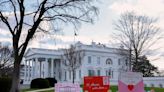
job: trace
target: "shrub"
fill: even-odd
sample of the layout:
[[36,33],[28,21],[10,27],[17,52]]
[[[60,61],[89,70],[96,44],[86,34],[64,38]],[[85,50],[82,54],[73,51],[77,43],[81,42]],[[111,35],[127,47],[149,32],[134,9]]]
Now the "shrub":
[[0,78],[0,92],[9,92],[10,90],[12,81],[11,78],[3,77],[5,78]]
[[31,82],[31,83],[30,87],[33,88],[46,88],[50,87],[49,84],[48,80],[47,79],[39,78],[35,78],[37,79],[33,79]]
[[47,78],[46,78],[49,82],[50,87],[54,87],[54,86],[57,82],[58,81],[54,78],[49,78],[51,77]]

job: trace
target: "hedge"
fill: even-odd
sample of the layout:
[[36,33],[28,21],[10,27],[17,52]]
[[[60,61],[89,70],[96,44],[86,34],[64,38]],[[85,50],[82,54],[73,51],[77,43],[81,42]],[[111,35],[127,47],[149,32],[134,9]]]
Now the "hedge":
[[37,79],[33,79],[31,82],[30,87],[33,88],[49,88],[50,87],[49,83],[47,79],[39,78],[35,78]]
[[50,87],[54,87],[54,86],[57,82],[58,81],[54,78],[49,78],[51,77],[47,78],[46,78],[49,82]]

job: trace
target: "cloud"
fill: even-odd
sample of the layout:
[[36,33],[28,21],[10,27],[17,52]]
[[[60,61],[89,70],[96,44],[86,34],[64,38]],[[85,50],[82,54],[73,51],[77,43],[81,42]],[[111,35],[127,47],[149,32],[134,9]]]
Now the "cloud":
[[121,1],[114,2],[111,6],[108,7],[119,14],[126,11],[133,11],[133,10],[137,12],[138,13],[145,14],[151,16],[159,16],[164,14],[163,10],[164,6],[163,0],[125,0],[123,3],[123,0],[119,0]]
[[11,36],[9,32],[9,31],[6,30],[2,28],[0,28],[0,42],[4,45],[11,45],[12,39],[11,41]]
[[138,14],[146,15],[151,17],[159,19],[158,20],[157,25],[161,27],[163,29],[164,29],[164,25],[163,27],[164,21],[164,1],[162,0],[121,0],[113,2],[113,4],[109,5],[109,9],[118,15],[119,15],[127,11],[133,11],[137,13]]

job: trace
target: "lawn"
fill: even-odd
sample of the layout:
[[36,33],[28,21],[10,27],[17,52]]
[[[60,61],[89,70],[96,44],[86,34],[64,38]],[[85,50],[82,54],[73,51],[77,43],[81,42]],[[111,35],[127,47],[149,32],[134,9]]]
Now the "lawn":
[[34,90],[38,90],[36,89],[22,89],[21,92],[31,91]]
[[[115,92],[119,89],[118,88],[117,86],[112,86],[109,88],[113,91],[111,92]],[[155,92],[164,92],[164,88],[154,88]],[[150,91],[151,89],[151,87],[145,87],[146,92],[147,91]]]
[[[155,92],[164,92],[164,88],[154,88]],[[118,88],[117,86],[112,86],[109,88],[113,91],[112,92],[114,91],[115,92],[119,89]],[[151,87],[145,87],[146,92],[147,91],[150,91],[151,89]]]
[[54,92],[54,88],[49,88],[51,89],[47,88],[42,90],[48,90],[46,91],[39,91],[43,89],[22,89],[21,92],[25,92],[38,90],[36,91],[39,92]]
[[[119,89],[118,88],[117,86],[112,86],[109,88],[113,91],[111,92],[115,92]],[[164,92],[164,88],[154,88],[155,92]],[[20,92],[24,92],[32,90],[37,90],[35,89],[25,89]],[[146,92],[147,91],[150,91],[152,89],[149,87],[145,87]],[[50,90],[48,91],[39,91],[42,92],[54,92],[54,90]]]
[[[164,88],[154,88],[155,92],[164,92]],[[151,90],[151,88],[150,87],[146,87],[145,90]]]
[[49,90],[51,91],[39,91],[42,92],[54,92],[54,90]]

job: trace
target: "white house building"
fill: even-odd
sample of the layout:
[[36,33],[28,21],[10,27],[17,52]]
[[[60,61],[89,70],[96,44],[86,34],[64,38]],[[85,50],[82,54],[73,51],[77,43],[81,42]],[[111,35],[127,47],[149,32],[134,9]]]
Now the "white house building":
[[[94,75],[99,76],[110,76],[110,84],[115,85],[119,84],[118,83],[118,77],[120,72],[128,70],[128,61],[126,56],[119,53],[120,49],[106,47],[106,46],[101,44],[97,44],[94,42],[93,41],[91,45],[86,45],[79,42],[74,45],[79,49],[84,51],[85,55],[82,61],[82,65],[76,70],[75,75],[75,82],[82,83],[83,83],[83,77],[86,76],[90,76]],[[61,61],[61,57],[64,53],[62,49],[56,50],[43,49],[35,48],[32,48],[28,49],[25,55],[25,62],[26,66],[25,67],[24,82],[25,84],[29,84],[33,78],[38,78],[55,77],[58,81],[63,82],[72,82],[72,72],[67,69],[67,67],[65,67]],[[146,86],[150,86],[163,87],[164,85],[164,78],[162,77],[154,77],[152,78],[144,78],[145,87]]]

